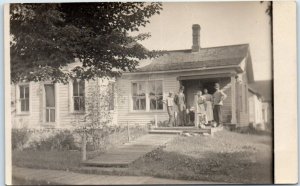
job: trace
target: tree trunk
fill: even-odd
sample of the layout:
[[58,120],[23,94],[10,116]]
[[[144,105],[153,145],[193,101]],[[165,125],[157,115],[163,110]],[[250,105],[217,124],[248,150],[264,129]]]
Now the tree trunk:
[[86,142],[87,144],[86,139],[87,141],[86,136],[86,132],[83,132],[82,139],[82,145],[81,149],[82,155],[82,161],[85,161],[86,159]]

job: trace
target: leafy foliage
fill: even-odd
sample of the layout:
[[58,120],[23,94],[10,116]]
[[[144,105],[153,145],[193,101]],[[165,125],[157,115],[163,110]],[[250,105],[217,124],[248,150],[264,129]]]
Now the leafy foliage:
[[[104,2],[102,3],[77,3],[45,4],[11,4],[10,8],[11,34],[11,78],[14,83],[22,80],[35,81],[51,80],[55,82],[66,82],[68,78],[89,79],[106,76],[113,77],[120,75],[124,71],[130,71],[134,70],[139,60],[154,57],[160,52],[156,51],[149,51],[137,42],[148,38],[151,34],[145,33],[134,36],[128,34],[139,30],[139,27],[144,27],[149,22],[149,18],[154,15],[159,13],[162,8],[161,3],[129,2],[131,3],[119,2]],[[82,67],[77,67],[68,72],[65,68],[68,64],[73,63],[76,58],[82,63]]]
[[12,151],[13,150],[18,149],[22,150],[24,147],[24,146],[29,139],[30,138],[30,134],[28,133],[26,128],[22,129],[18,129],[20,130],[14,129],[12,129],[11,138]]

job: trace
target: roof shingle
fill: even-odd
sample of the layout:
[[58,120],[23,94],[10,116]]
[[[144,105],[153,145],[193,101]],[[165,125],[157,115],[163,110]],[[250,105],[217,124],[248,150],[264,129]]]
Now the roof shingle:
[[138,72],[161,71],[173,70],[188,69],[192,69],[199,68],[224,66],[237,65],[241,63],[243,59],[247,56],[249,48],[249,44],[242,44],[240,45],[235,45],[225,46],[206,48],[202,48],[197,52],[192,52],[191,50],[169,51],[165,54],[153,60],[150,64],[143,67],[137,69]]

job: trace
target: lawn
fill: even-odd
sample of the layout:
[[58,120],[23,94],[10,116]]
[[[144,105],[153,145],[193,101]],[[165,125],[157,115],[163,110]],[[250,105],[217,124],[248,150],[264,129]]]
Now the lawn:
[[271,136],[265,135],[243,134],[226,131],[221,131],[223,132],[216,133],[214,137],[206,136],[178,137],[170,143],[164,148],[159,149],[150,153],[136,161],[129,167],[129,171],[136,175],[149,175],[159,177],[193,180],[197,180],[232,183],[272,183],[273,172],[272,155],[272,140]]
[[[137,160],[129,166],[129,168],[120,172],[114,170],[113,174],[140,175],[179,179],[209,181],[229,183],[272,183],[273,172],[272,155],[272,137],[269,135],[243,134],[227,131],[217,132],[213,137],[209,136],[196,136],[188,137],[178,136],[171,142],[167,144],[165,148],[160,148]],[[22,167],[39,168],[67,170],[77,170],[80,166],[80,152],[76,151],[65,151],[61,152],[53,151],[48,152],[32,151],[13,151],[13,165]],[[97,153],[89,153],[88,156],[90,158],[97,155]],[[100,171],[91,171],[94,173],[104,173]]]
[[[12,154],[12,162],[13,166],[25,167],[30,168],[48,169],[59,170],[69,170],[76,169],[80,167],[81,157],[81,152],[79,151],[13,151]],[[92,158],[98,155],[100,155],[100,153],[96,152],[88,152],[87,157],[88,158]]]

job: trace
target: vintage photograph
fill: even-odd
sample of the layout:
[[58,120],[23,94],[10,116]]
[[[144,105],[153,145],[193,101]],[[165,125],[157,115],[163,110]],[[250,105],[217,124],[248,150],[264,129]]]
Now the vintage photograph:
[[11,143],[11,172],[12,184],[19,185],[109,185],[134,184],[274,184],[273,49],[273,5],[272,1],[266,2],[254,1],[250,2],[151,2],[51,3],[9,4],[10,98],[10,122],[5,125],[10,127]]

